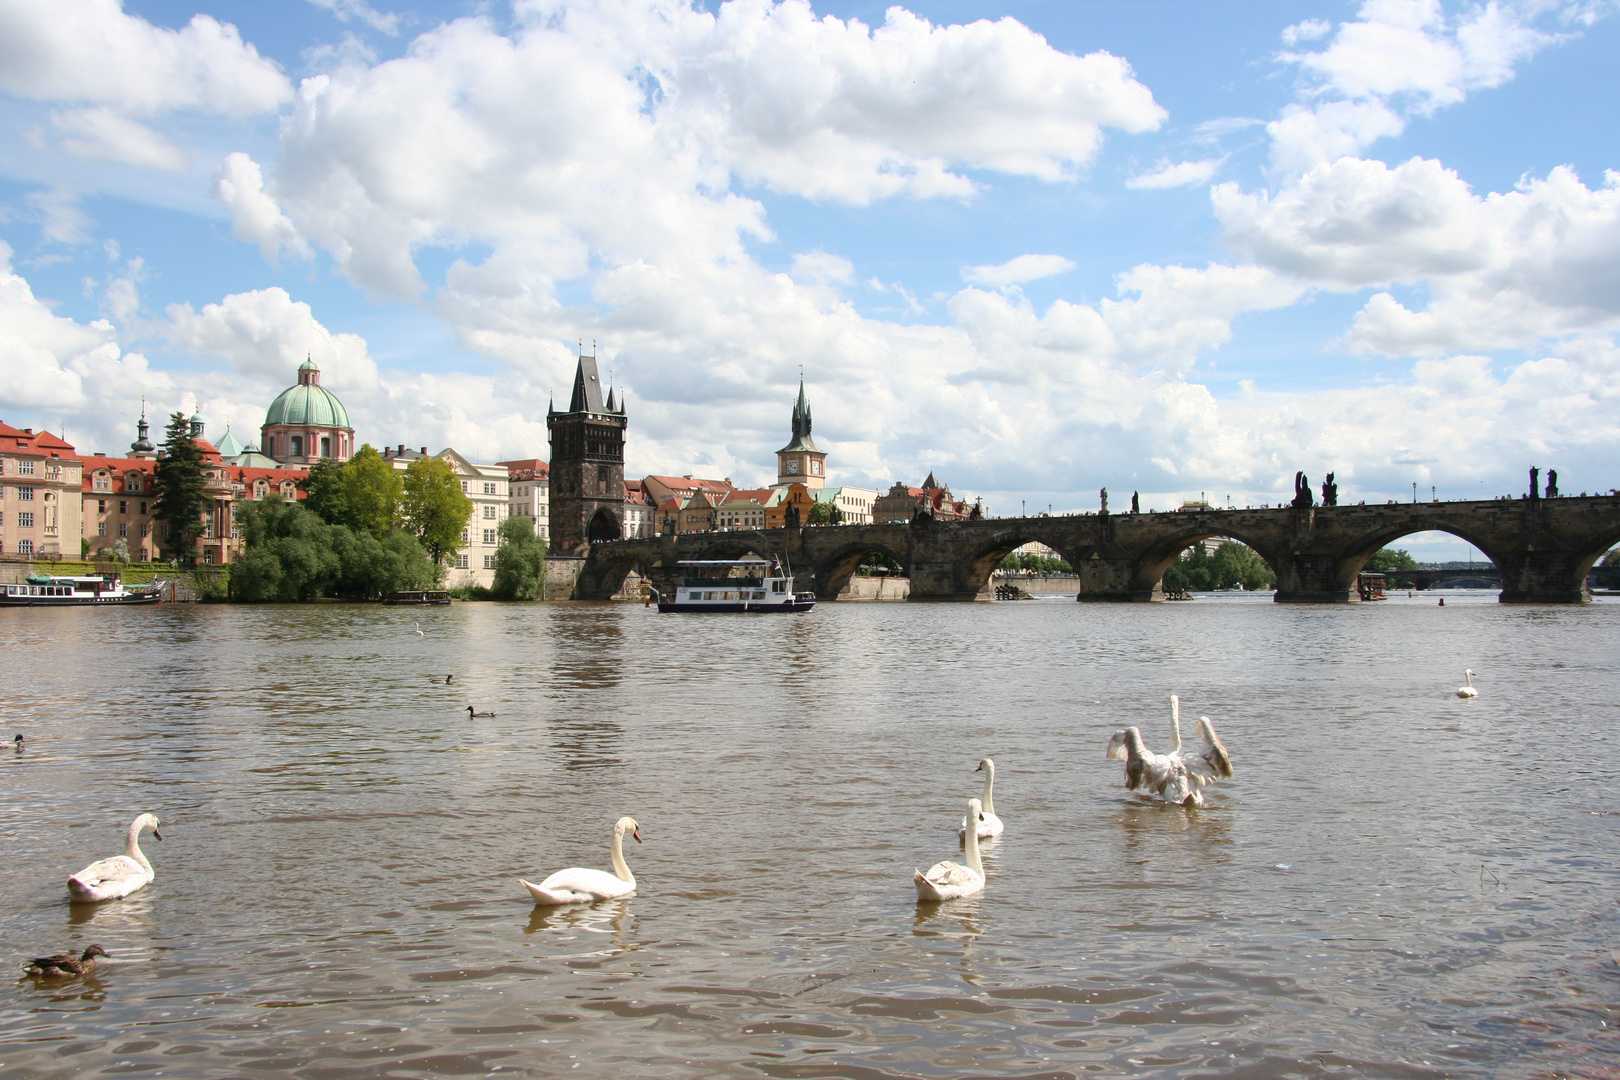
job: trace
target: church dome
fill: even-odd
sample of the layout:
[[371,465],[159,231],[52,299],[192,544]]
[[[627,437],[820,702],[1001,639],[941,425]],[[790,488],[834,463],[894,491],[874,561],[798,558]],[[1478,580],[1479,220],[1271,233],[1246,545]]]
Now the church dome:
[[338,398],[319,384],[319,369],[309,360],[299,367],[299,383],[284,390],[270,405],[264,423],[265,428],[280,425],[293,426],[351,428],[346,410]]

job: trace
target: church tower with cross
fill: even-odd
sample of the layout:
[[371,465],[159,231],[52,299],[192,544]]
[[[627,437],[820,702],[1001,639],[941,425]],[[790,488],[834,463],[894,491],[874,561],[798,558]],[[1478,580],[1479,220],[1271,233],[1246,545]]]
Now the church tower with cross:
[[589,542],[620,539],[624,534],[624,445],[627,419],[624,401],[610,388],[604,401],[595,355],[585,356],[581,348],[568,410],[548,409],[547,423],[551,446],[549,506],[552,551],[559,555],[583,550]]
[[826,487],[825,453],[816,446],[811,438],[812,418],[801,375],[801,382],[791,421],[792,440],[777,452],[778,464],[777,488],[800,482],[812,490]]

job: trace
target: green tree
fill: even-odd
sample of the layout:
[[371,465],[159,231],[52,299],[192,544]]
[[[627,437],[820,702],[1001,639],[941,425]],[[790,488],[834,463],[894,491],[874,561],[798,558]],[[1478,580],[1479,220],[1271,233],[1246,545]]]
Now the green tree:
[[845,515],[841,509],[831,502],[815,501],[808,512],[806,524],[811,525],[838,525],[843,523]]
[[537,535],[531,518],[515,516],[504,520],[499,527],[499,545],[496,551],[492,592],[497,599],[531,600],[540,595],[543,588],[547,547],[546,541]]
[[380,540],[371,533],[325,522],[301,504],[285,502],[274,496],[245,506],[238,517],[246,544],[243,556],[235,565],[232,584],[234,598],[246,602],[295,602],[331,595],[367,598],[390,591],[431,587],[440,573],[414,537],[398,531]]
[[171,561],[184,566],[195,565],[195,540],[203,532],[203,518],[209,507],[202,450],[191,436],[189,420],[179,411],[172,414],[165,433],[165,440],[155,470],[154,490],[157,496],[153,517],[167,527],[167,537],[161,542]]
[[1275,574],[1256,551],[1238,542],[1227,539],[1213,555],[1201,540],[1167,568],[1162,582],[1166,590],[1203,591],[1231,589],[1241,584],[1244,589],[1252,591],[1270,588],[1275,585]]
[[348,500],[343,477],[344,466],[324,457],[315,463],[297,486],[305,492],[304,507],[329,524],[349,524],[353,516]]
[[391,534],[399,524],[403,484],[401,474],[374,448],[366,444],[342,467],[343,491],[348,505],[349,519],[342,523],[356,529],[363,529],[380,540]]
[[454,556],[458,550],[474,504],[462,490],[460,482],[448,464],[437,458],[419,458],[411,463],[405,471],[400,508],[404,525],[418,540],[436,565],[442,565],[446,558]]
[[1400,570],[1415,570],[1420,568],[1407,550],[1384,548],[1372,554],[1362,569],[1371,572],[1385,572]]
[[1013,572],[1031,571],[1037,573],[1073,573],[1072,566],[1064,559],[1028,553],[1023,554],[1009,553],[998,565],[998,569]]

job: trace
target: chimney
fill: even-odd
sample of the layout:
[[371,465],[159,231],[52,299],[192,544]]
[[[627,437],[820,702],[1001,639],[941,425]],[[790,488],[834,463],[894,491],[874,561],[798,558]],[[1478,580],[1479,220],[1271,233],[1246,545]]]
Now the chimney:
[[428,447],[424,446],[420,448],[420,452],[422,456],[427,456],[427,448]]
[[405,448],[404,444],[398,444],[398,448],[397,452],[399,455],[403,455]]
[[33,435],[33,429],[30,427],[24,429],[25,434]]

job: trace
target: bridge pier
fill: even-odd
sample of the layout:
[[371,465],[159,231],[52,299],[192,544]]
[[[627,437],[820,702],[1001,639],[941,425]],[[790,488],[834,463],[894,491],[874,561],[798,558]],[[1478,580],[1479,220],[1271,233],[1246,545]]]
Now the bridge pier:
[[1343,559],[1339,555],[1315,552],[1296,551],[1277,554],[1270,561],[1277,575],[1275,603],[1325,603],[1338,604],[1359,602],[1359,592],[1355,586],[1355,569],[1351,570],[1346,581]]
[[1156,598],[1162,598],[1162,591],[1156,582],[1143,583],[1140,579],[1140,561],[1132,558],[1105,557],[1101,550],[1094,550],[1090,555],[1073,564],[1080,581],[1080,588],[1076,598],[1080,602],[1150,602]]
[[1585,581],[1591,560],[1581,560],[1568,550],[1539,550],[1532,540],[1522,550],[1492,553],[1503,579],[1503,589],[1498,599],[1503,603],[1579,604],[1591,600]]

